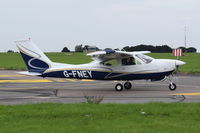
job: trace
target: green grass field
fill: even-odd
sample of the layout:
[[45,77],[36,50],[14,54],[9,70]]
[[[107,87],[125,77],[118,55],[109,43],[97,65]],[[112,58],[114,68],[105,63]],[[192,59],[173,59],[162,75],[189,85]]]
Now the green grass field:
[[[91,61],[90,57],[86,56],[85,53],[46,53],[47,55],[52,61],[65,63],[74,64],[78,64],[87,63]],[[26,68],[24,63],[19,53],[0,53],[0,69],[15,70],[25,70]],[[185,55],[187,56],[180,57],[180,60],[185,61],[187,64],[181,67],[180,70],[181,72],[190,73],[200,73],[200,53],[189,53]],[[149,55],[155,58],[160,58],[160,59],[164,58],[169,59],[177,59],[169,53],[151,53]]]
[[[92,61],[85,53],[46,53],[46,54],[52,61],[62,63],[77,64],[81,64],[86,63]],[[0,69],[5,70],[25,70],[26,68],[26,67],[22,58],[20,54],[18,53],[0,53]]]
[[98,105],[92,104],[40,104],[18,105],[7,106],[1,105],[0,108],[0,132],[3,133],[58,133],[190,133],[199,133],[200,129],[200,103],[175,103],[171,104],[159,103],[149,103],[147,104],[102,104]]

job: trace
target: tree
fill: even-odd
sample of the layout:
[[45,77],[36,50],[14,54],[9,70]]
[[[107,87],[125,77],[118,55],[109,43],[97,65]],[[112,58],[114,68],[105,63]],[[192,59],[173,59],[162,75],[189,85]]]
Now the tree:
[[121,51],[125,51],[129,52],[130,51],[130,47],[128,46],[126,46],[122,48]]
[[186,48],[184,47],[180,47],[178,48],[182,49],[183,52],[192,53],[196,53],[197,51],[197,49],[193,47]]
[[160,53],[168,53],[172,52],[172,48],[168,47],[170,46],[165,45],[161,46],[156,46],[148,45],[140,44],[142,45],[133,46],[129,47],[129,46],[124,47],[122,50],[129,51],[148,51]]
[[196,53],[197,51],[197,49],[193,47],[190,47],[185,50],[189,53]]
[[82,44],[80,45],[76,45],[75,48],[75,52],[83,52],[83,49]]
[[14,51],[12,50],[8,50],[7,53],[14,53]]
[[166,45],[162,45],[164,46],[156,46],[155,49],[156,51],[154,52],[163,53],[171,53],[172,52],[172,48]]
[[[157,46],[148,45],[140,44],[142,45],[132,46],[127,46],[122,49],[123,50],[130,52],[131,51],[150,51],[154,53],[170,53],[172,52],[172,48],[167,45]],[[184,52],[194,53],[197,52],[197,49],[193,47],[188,47],[190,48],[185,49],[185,47],[178,47]]]
[[185,53],[186,49],[185,47],[179,47],[180,50],[181,48],[183,53],[184,51]]
[[66,47],[64,47],[61,52],[70,52],[70,50]]
[[106,51],[107,50],[112,50],[112,48],[105,48],[104,50]]

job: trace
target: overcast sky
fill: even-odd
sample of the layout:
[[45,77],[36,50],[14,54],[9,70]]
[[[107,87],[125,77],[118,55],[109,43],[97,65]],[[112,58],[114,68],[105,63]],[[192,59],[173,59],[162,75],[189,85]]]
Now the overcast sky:
[[72,50],[74,50],[75,45],[80,44],[95,45],[101,48],[105,48],[109,47],[114,48],[121,48],[128,45],[131,46],[140,44],[159,45],[164,45],[166,44],[172,47],[184,46],[184,26],[187,26],[187,45],[195,47],[200,51],[200,0],[0,0],[0,51],[6,52],[8,49],[17,50],[14,41],[28,39],[29,37],[44,51],[60,51],[65,46]]

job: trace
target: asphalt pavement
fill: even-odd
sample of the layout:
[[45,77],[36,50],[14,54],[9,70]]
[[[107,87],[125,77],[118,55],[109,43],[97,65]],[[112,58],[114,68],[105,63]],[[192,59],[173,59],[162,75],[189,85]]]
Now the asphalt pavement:
[[165,102],[169,103],[174,102],[200,102],[200,76],[186,75],[182,76],[178,76],[178,79],[176,80],[177,88],[175,91],[170,91],[168,87],[169,83],[166,81],[153,82],[145,81],[133,81],[132,84],[133,86],[131,90],[124,90],[120,92],[116,92],[114,88],[118,81],[105,81],[85,80],[67,79],[45,78],[38,77],[28,76],[17,74],[17,71],[0,71],[0,104],[17,104],[40,103],[48,102],[63,103],[79,103],[86,102],[88,97],[90,98],[103,99],[101,103],[136,103],[159,102]]

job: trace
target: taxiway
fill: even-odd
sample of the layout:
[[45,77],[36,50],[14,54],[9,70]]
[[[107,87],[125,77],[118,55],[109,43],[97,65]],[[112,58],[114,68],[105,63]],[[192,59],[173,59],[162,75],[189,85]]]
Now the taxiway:
[[166,81],[162,82],[133,81],[133,86],[131,90],[125,90],[121,92],[116,92],[114,87],[117,81],[100,81],[86,80],[64,79],[46,78],[26,76],[17,74],[16,71],[0,71],[0,104],[16,104],[39,103],[47,102],[66,103],[75,103],[86,102],[85,96],[97,96],[104,97],[102,103],[135,103],[158,102],[200,102],[200,76],[179,76],[178,80],[176,83],[178,87],[176,91],[170,91],[168,88],[168,84]]

